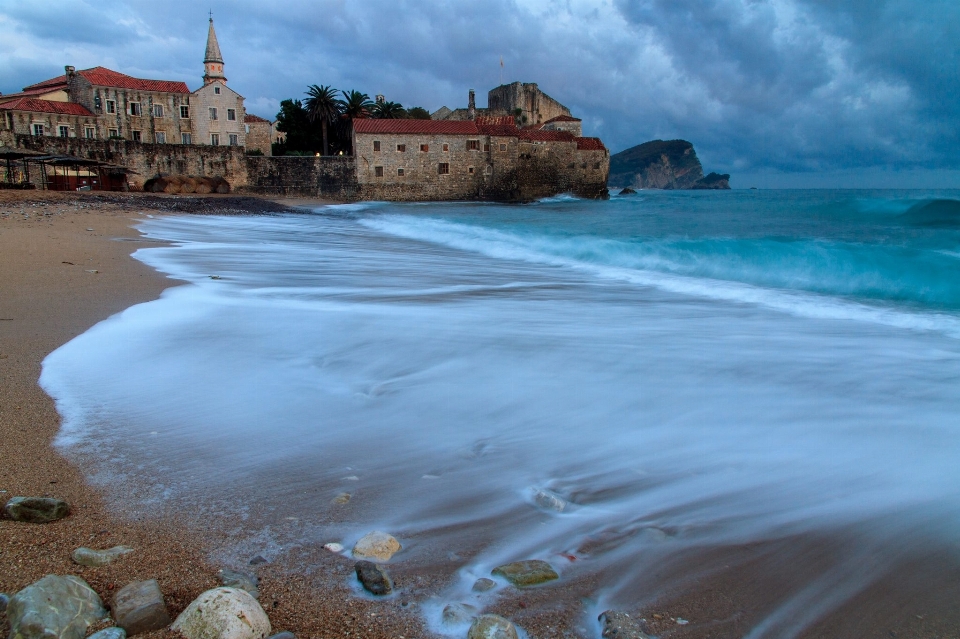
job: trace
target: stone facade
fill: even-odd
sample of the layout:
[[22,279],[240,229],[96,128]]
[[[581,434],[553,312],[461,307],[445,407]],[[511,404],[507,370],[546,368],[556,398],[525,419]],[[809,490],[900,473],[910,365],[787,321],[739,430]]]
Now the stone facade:
[[225,145],[230,146],[245,146],[245,137],[243,97],[218,80],[210,83],[193,93],[193,100],[200,115],[196,121],[194,143],[215,146]]
[[247,156],[246,161],[247,178],[245,187],[241,190],[248,193],[271,196],[296,197],[315,197],[339,200],[354,200],[358,198],[355,157],[349,156],[295,156],[267,157]]
[[80,105],[73,105],[63,102],[50,102],[31,99],[20,99],[5,104],[5,108],[0,109],[0,131],[7,131],[15,134],[66,137],[95,137],[100,123],[96,115]]
[[273,131],[273,126],[270,121],[251,114],[246,114],[244,119],[245,139],[245,145],[248,153],[254,151],[258,151],[263,155],[268,156],[272,155]]
[[540,90],[536,83],[527,83],[515,82],[510,84],[497,87],[489,91],[487,111],[492,115],[500,113],[514,114],[520,108],[520,125],[526,125],[541,124],[555,117],[565,115],[570,117],[571,113],[569,109]]

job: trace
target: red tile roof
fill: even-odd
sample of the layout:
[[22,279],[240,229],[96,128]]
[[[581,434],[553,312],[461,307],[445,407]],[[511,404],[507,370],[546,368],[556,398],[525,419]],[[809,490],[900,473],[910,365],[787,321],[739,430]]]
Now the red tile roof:
[[546,121],[544,124],[548,124],[554,122],[579,122],[583,120],[573,117],[569,115],[564,115],[562,114]]
[[599,138],[589,137],[578,137],[576,140],[578,150],[606,150],[606,148]]
[[425,120],[403,119],[353,119],[353,125],[356,133],[369,134],[381,133],[386,134],[419,134],[476,135],[480,133],[474,121]]
[[474,120],[478,127],[490,126],[507,126],[516,127],[516,121],[514,116],[507,115],[505,116],[479,116]]
[[519,137],[519,129],[514,125],[510,126],[502,125],[485,125],[478,127],[480,132],[486,135],[500,137]]
[[94,114],[81,105],[76,103],[60,102],[30,98],[19,98],[14,100],[0,102],[0,110],[10,110],[51,113],[70,115],[87,116],[93,117]]
[[[102,67],[93,67],[95,68],[77,71],[78,75],[83,77],[94,85],[101,86],[147,91],[189,94],[190,90],[184,82],[160,80],[139,79]],[[62,75],[24,88],[24,92],[31,92],[35,93],[66,87],[67,81],[66,76]]]
[[270,121],[258,116],[249,113],[244,115],[244,123],[264,123],[271,124]]
[[534,130],[524,129],[519,132],[519,136],[521,140],[530,141],[573,141],[577,138],[571,133],[566,131],[554,130]]

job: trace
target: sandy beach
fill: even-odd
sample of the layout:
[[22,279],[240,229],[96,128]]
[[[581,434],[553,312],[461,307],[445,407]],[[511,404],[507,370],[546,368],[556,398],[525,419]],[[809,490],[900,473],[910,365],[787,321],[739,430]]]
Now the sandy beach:
[[[115,591],[133,581],[157,578],[173,617],[203,591],[216,585],[219,566],[209,561],[210,551],[228,535],[215,521],[206,528],[192,516],[123,517],[121,504],[108,504],[104,495],[87,484],[83,472],[50,447],[61,423],[53,402],[37,384],[43,357],[100,321],[137,303],[153,300],[176,283],[129,256],[135,249],[156,244],[141,237],[134,227],[143,216],[170,213],[267,213],[284,210],[281,204],[247,198],[188,198],[147,196],[0,192],[0,460],[0,503],[18,495],[58,497],[71,503],[72,515],[52,524],[36,525],[0,520],[0,592],[12,594],[49,573],[82,576],[107,603]],[[635,576],[639,608],[627,612],[646,617],[650,632],[663,637],[743,637],[777,608],[786,596],[830,571],[842,558],[857,554],[861,530],[850,529],[820,536],[789,536],[759,543],[687,550],[658,564],[658,572]],[[468,530],[456,531],[463,543],[442,573],[400,561],[389,566],[400,595],[381,600],[360,597],[352,587],[353,559],[314,548],[293,549],[282,561],[249,567],[260,577],[260,600],[276,631],[291,630],[299,637],[427,637],[418,605],[432,595],[439,594],[478,545]],[[952,637],[960,627],[956,602],[960,592],[960,564],[947,549],[915,540],[892,561],[896,569],[870,575],[871,585],[839,604],[811,612],[818,620],[790,637]],[[597,630],[583,627],[597,575],[538,589],[503,591],[489,611],[511,618],[532,637],[594,637]],[[132,546],[136,551],[103,568],[86,568],[71,562],[70,553],[77,547],[107,548],[118,545]],[[866,552],[862,558],[866,574],[873,558]],[[597,539],[597,545],[618,543],[618,539]],[[634,574],[634,566],[621,566],[623,573]],[[10,630],[4,616],[0,632]]]

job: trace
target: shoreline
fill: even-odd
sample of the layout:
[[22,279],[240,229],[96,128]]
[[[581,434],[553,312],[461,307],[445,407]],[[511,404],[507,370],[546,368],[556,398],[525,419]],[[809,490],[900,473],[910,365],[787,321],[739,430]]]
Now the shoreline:
[[[132,581],[157,577],[173,618],[202,591],[217,585],[215,564],[210,551],[228,540],[221,521],[172,516],[165,507],[135,519],[107,497],[109,491],[92,487],[79,469],[50,445],[61,424],[52,400],[37,384],[42,360],[52,351],[101,320],[132,305],[156,299],[165,289],[180,284],[129,256],[140,245],[160,245],[139,235],[132,225],[143,214],[218,213],[270,213],[283,204],[253,198],[164,196],[118,195],[107,200],[88,194],[19,193],[11,198],[0,192],[0,340],[0,455],[8,462],[0,466],[0,502],[18,494],[65,498],[74,508],[70,518],[40,526],[0,520],[0,591],[11,594],[48,573],[82,576],[107,603],[115,591]],[[709,547],[684,547],[661,563],[623,567],[636,583],[635,602],[624,602],[624,611],[646,615],[656,635],[674,637],[743,637],[824,571],[848,556],[862,538],[862,530],[850,529]],[[309,546],[287,549],[283,561],[244,568],[260,576],[261,602],[276,631],[291,630],[301,637],[436,637],[424,628],[421,604],[457,578],[459,558],[433,570],[402,561],[389,565],[400,587],[399,596],[378,600],[358,596],[352,580],[353,559]],[[960,627],[955,601],[960,600],[960,564],[947,548],[931,546],[918,551],[900,550],[897,570],[870,582],[847,602],[821,611],[816,620],[793,637],[889,636],[904,637],[952,636]],[[597,591],[598,575],[590,574],[549,587],[522,591],[505,590],[487,610],[515,621],[531,637],[594,637],[587,598]],[[69,554],[78,546],[102,548],[129,544],[135,552],[104,568],[85,568],[72,563]],[[463,530],[458,553],[468,557],[474,541],[469,530]],[[8,629],[5,617],[0,616],[0,632]],[[148,636],[177,636],[166,630]],[[252,199],[251,212],[239,208]]]

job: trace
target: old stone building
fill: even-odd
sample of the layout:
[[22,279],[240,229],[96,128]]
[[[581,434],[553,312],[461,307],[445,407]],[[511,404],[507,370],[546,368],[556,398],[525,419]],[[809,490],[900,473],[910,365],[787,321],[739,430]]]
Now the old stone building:
[[245,117],[244,122],[246,146],[247,152],[258,152],[263,155],[271,155],[273,139],[273,134],[274,126],[270,121],[255,115],[247,113]]
[[245,146],[245,137],[243,97],[226,86],[223,61],[211,17],[204,59],[204,85],[192,93],[184,82],[137,78],[102,67],[77,71],[73,66],[66,66],[64,75],[31,85],[16,94],[0,95],[0,128],[19,134],[96,139],[116,138],[151,144],[199,144]]
[[475,104],[475,92],[471,89],[468,94],[468,107],[451,110],[445,105],[430,115],[433,120],[449,120],[466,121],[481,117],[515,116],[518,126],[539,125],[560,117],[570,117],[571,113],[569,109],[539,89],[536,83],[513,82],[513,83],[497,87],[488,91],[488,103],[486,108],[477,108]]
[[586,197],[606,196],[606,181],[609,168],[609,153],[599,139],[578,137],[566,131],[531,130],[518,128],[513,116],[479,117],[473,120],[354,120],[353,135],[358,191],[362,199],[379,199],[396,201],[489,199],[525,201],[568,191]]

